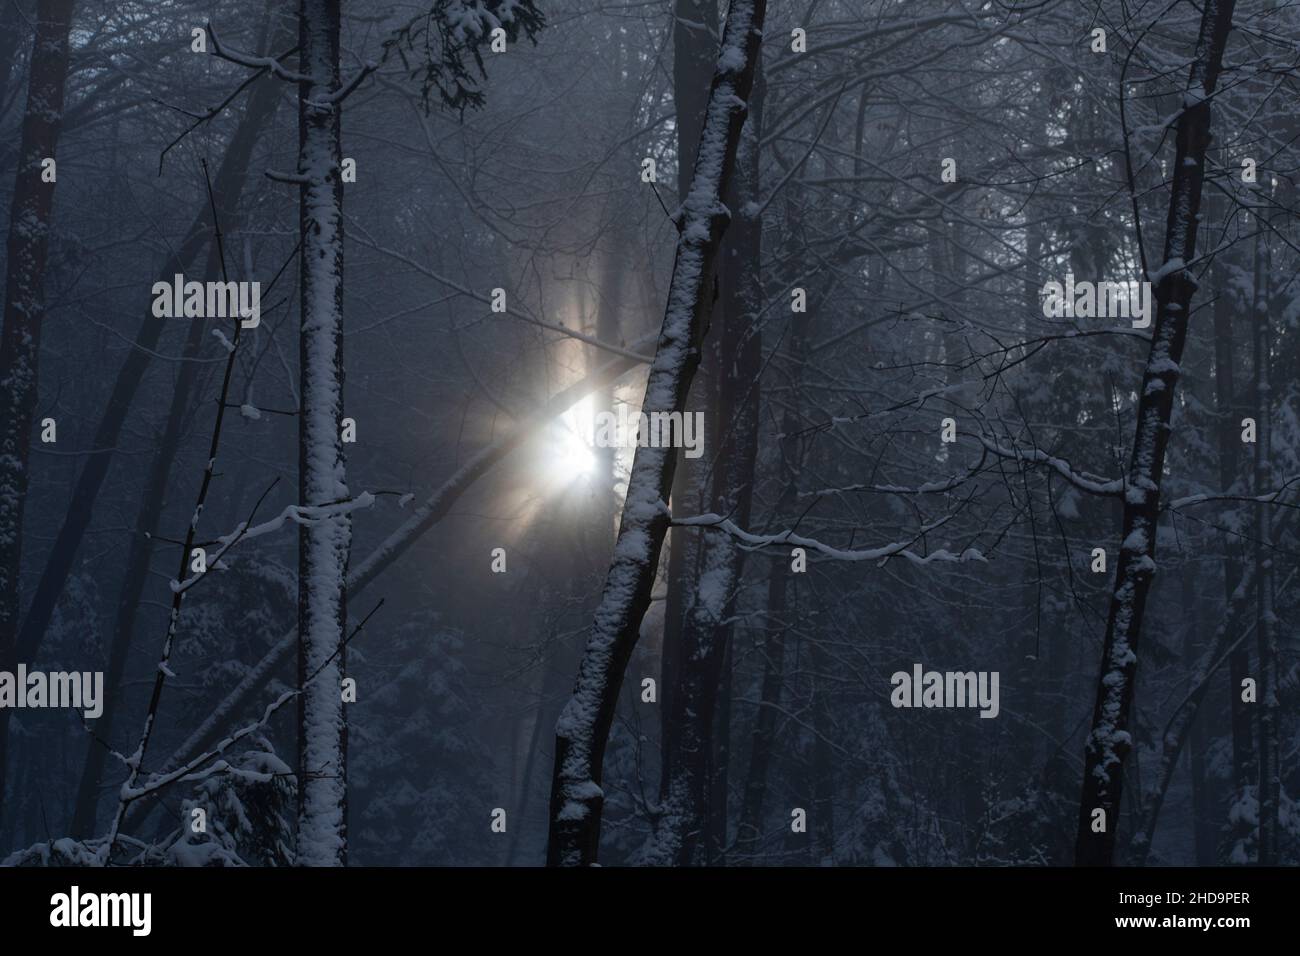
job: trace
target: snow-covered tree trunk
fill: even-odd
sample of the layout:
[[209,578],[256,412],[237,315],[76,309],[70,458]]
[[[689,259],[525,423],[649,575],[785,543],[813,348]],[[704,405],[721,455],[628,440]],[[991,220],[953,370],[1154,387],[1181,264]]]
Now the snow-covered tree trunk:
[[[614,555],[580,666],[574,693],[557,723],[548,851],[549,865],[582,865],[596,862],[603,798],[600,783],[603,756],[626,664],[634,648],[651,591],[670,518],[668,506],[679,450],[647,445],[636,450]],[[665,315],[642,406],[645,414],[682,412],[699,360],[712,306],[713,268],[729,214],[722,202],[747,110],[766,7],[766,0],[734,0],[729,11],[713,80],[690,189],[679,212],[680,231]]]
[[1143,614],[1154,571],[1160,491],[1174,399],[1188,327],[1189,306],[1196,284],[1189,266],[1195,255],[1206,153],[1211,137],[1211,98],[1219,75],[1226,41],[1231,29],[1235,0],[1206,0],[1181,112],[1176,121],[1176,146],[1162,266],[1151,277],[1158,302],[1149,356],[1140,387],[1132,452],[1126,480],[1122,540],[1111,599],[1092,724],[1087,741],[1076,847],[1077,865],[1110,865],[1113,861],[1122,791],[1124,762],[1132,746],[1129,723]]
[[[299,503],[315,507],[347,499],[342,436],[343,404],[343,272],[344,265],[339,88],[340,0],[299,0],[300,71],[304,78],[299,84],[300,268],[300,346]],[[299,749],[299,811],[298,860],[301,865],[328,866],[346,864],[346,725],[340,688],[345,661],[346,584],[351,532],[350,518],[345,514],[303,525],[299,531],[298,686],[304,688],[298,703]]]
[[[20,605],[20,563],[31,432],[36,401],[41,328],[44,316],[43,291],[55,181],[47,162],[55,160],[62,122],[73,0],[42,0],[36,6],[36,27],[7,240],[7,266],[3,326],[0,336],[0,670],[12,670],[19,657],[16,638]],[[0,804],[4,803],[7,728],[10,709],[0,709]]]

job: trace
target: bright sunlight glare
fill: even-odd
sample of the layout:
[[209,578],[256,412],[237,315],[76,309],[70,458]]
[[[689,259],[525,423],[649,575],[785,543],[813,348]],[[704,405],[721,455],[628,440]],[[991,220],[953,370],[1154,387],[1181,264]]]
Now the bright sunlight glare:
[[594,415],[591,398],[587,397],[567,410],[551,428],[551,434],[545,458],[545,467],[548,476],[553,482],[566,484],[571,483],[593,472],[597,461],[589,442],[594,434]]

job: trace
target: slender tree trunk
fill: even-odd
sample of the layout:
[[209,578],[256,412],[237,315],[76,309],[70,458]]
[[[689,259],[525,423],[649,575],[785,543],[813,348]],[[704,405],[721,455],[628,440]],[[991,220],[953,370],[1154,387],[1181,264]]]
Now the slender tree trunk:
[[[1243,447],[1240,437],[1241,406],[1236,395],[1233,331],[1233,318],[1241,304],[1240,297],[1222,270],[1214,311],[1215,351],[1215,398],[1219,424],[1217,432],[1219,488],[1227,493],[1239,483],[1239,460]],[[1251,705],[1241,699],[1242,682],[1249,674],[1249,646],[1244,641],[1232,651],[1229,663],[1229,699],[1233,762],[1233,795],[1243,793],[1252,783],[1254,755]],[[1242,577],[1242,546],[1237,535],[1224,534],[1224,600],[1230,603]]]
[[[1207,716],[1198,706],[1197,713],[1192,717],[1189,735],[1191,746],[1189,758],[1189,772],[1192,795],[1193,861],[1196,865],[1213,865],[1215,848],[1215,828],[1213,824],[1214,788],[1209,774]],[[1204,630],[1205,610],[1203,599],[1201,575],[1196,570],[1183,576],[1183,602],[1185,621],[1184,655],[1189,661],[1205,650]]]
[[1079,865],[1110,865],[1113,861],[1122,792],[1124,763],[1132,745],[1129,723],[1142,619],[1154,572],[1160,489],[1171,418],[1195,281],[1185,264],[1194,259],[1206,152],[1210,139],[1210,97],[1216,85],[1236,0],[1206,0],[1181,114],[1176,121],[1177,138],[1163,258],[1156,293],[1158,303],[1150,353],[1140,389],[1131,462],[1127,476],[1122,539],[1108,619],[1091,731],[1087,741],[1075,859]]
[[[300,280],[302,325],[300,339],[301,414],[299,421],[299,501],[306,506],[319,506],[348,498],[342,440],[343,400],[343,299],[344,243],[342,207],[340,103],[328,101],[340,88],[339,50],[340,0],[299,0],[300,71],[306,78],[299,84],[300,190]],[[346,586],[351,527],[347,514],[302,525],[299,532],[298,669],[299,772],[298,863],[312,867],[346,864],[346,724],[340,687],[345,668]]]
[[[1273,557],[1272,502],[1258,502],[1254,554],[1256,570],[1256,636],[1259,667],[1258,694],[1259,720],[1258,773],[1258,864],[1268,866],[1278,865],[1278,824],[1280,791],[1276,621],[1273,600]],[[1270,259],[1265,234],[1259,231],[1256,238],[1254,324],[1254,386],[1258,432],[1255,453],[1254,485],[1256,496],[1268,493],[1272,484],[1271,362],[1270,297]]]
[[[754,863],[761,849],[768,775],[777,746],[776,731],[785,679],[785,637],[791,575],[789,559],[773,560],[769,570],[766,606],[766,632],[763,651],[764,665],[759,704],[751,737],[750,750],[737,827],[736,846],[746,863]],[[793,514],[798,492],[802,458],[798,435],[800,431],[799,391],[806,357],[806,341],[813,312],[791,313],[788,353],[792,371],[787,377],[792,393],[782,417],[780,449],[777,464],[781,490],[773,512],[779,518]],[[813,294],[811,307],[815,308],[821,297]],[[795,222],[787,214],[787,222]]]
[[811,675],[809,683],[813,709],[812,784],[813,802],[812,819],[812,860],[817,865],[834,865],[834,772],[830,741],[834,735],[828,689],[829,683],[825,657],[819,642],[813,639],[809,642]]
[[730,625],[725,639],[721,675],[718,682],[712,761],[708,786],[709,800],[705,828],[706,848],[705,864],[711,866],[726,866],[729,832],[729,788],[734,646],[731,640],[731,629]]
[[[94,733],[100,740],[111,741],[117,708],[112,705],[119,693],[134,634],[140,602],[149,578],[150,562],[174,462],[180,449],[184,420],[189,411],[199,366],[191,360],[199,355],[208,320],[192,320],[183,352],[187,360],[180,364],[163,434],[143,489],[134,536],[131,540],[107,663],[104,692],[106,704],[102,717],[94,723]],[[87,743],[86,757],[78,789],[70,833],[75,839],[92,836],[107,750],[93,739]],[[281,92],[279,80],[266,76],[253,88],[244,118],[229,149],[242,156],[245,169],[255,141],[274,114]],[[218,213],[227,233],[238,221],[239,209],[222,194],[217,194]],[[215,245],[209,249],[207,275],[216,275],[219,265]],[[263,44],[268,54],[281,47],[288,31],[283,29],[275,41]]]
[[[751,737],[750,752],[737,828],[737,847],[746,862],[752,864],[760,851],[763,832],[763,812],[766,795],[768,774],[777,745],[776,732],[784,680],[784,644],[786,607],[790,570],[785,560],[774,561],[769,573],[767,603],[767,630],[763,648],[764,664],[759,707]],[[777,514],[788,514],[794,502],[794,485],[791,481],[777,508]]]
[[[600,786],[603,757],[626,664],[635,646],[648,603],[670,517],[664,504],[670,497],[679,451],[646,445],[636,451],[614,555],[580,667],[574,693],[557,723],[555,765],[552,788],[548,864],[581,865],[596,862],[603,796]],[[710,93],[692,183],[682,207],[680,233],[663,326],[646,387],[643,413],[683,412],[709,323],[713,269],[729,215],[722,203],[747,110],[766,5],[765,0],[733,0]]]
[[[3,325],[0,335],[0,670],[12,671],[24,655],[15,638],[20,607],[21,557],[24,513],[29,476],[30,439],[37,397],[40,341],[45,312],[44,286],[55,181],[45,182],[43,160],[55,160],[62,123],[73,0],[42,0],[38,4],[26,108],[23,117],[19,158],[7,238],[7,265]],[[6,741],[10,708],[0,709],[0,804],[5,803]]]

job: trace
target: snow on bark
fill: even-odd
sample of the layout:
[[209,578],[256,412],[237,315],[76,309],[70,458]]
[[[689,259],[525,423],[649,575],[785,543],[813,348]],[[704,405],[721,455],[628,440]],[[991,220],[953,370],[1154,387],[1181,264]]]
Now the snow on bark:
[[[1136,416],[1136,427],[1124,496],[1123,537],[1111,599],[1091,730],[1087,738],[1075,860],[1079,865],[1110,865],[1113,861],[1122,792],[1124,762],[1132,746],[1129,723],[1143,613],[1154,572],[1160,487],[1180,364],[1187,333],[1190,302],[1196,283],[1184,264],[1194,260],[1206,151],[1210,141],[1210,100],[1220,69],[1236,0],[1206,0],[1186,90],[1204,90],[1207,96],[1197,96],[1177,118],[1176,151],[1162,267],[1156,273],[1158,306]],[[1105,811],[1105,830],[1093,831],[1094,810]]]
[[[557,722],[548,855],[549,865],[579,865],[596,863],[603,796],[600,781],[604,751],[625,667],[637,640],[669,522],[667,504],[678,455],[677,449],[645,447],[636,450],[612,562],[592,625],[573,694]],[[711,307],[711,287],[718,246],[729,219],[722,198],[746,114],[766,6],[765,0],[735,0],[730,8],[711,89],[690,191],[682,205],[679,236],[665,315],[642,406],[647,414],[682,411],[698,361]]]
[[[7,240],[7,266],[3,326],[0,336],[0,669],[11,670],[18,661],[17,635],[20,598],[20,563],[32,420],[36,403],[40,339],[44,312],[43,286],[55,182],[42,182],[42,160],[55,157],[62,124],[65,83],[67,78],[72,0],[41,0],[36,7],[36,28]],[[8,709],[0,721],[0,804],[4,799],[6,754],[2,739],[7,735]]]
[[[299,427],[299,499],[306,508],[320,507],[348,499],[341,432],[343,405],[343,239],[340,125],[340,107],[333,97],[340,87],[339,54],[340,0],[300,0],[299,16],[302,81],[299,85],[301,276],[300,368],[302,405]],[[346,861],[345,805],[346,795],[346,725],[340,688],[345,663],[346,583],[352,524],[348,513],[336,513],[300,527],[298,627],[299,808],[298,863],[311,866],[343,865]],[[308,676],[319,673],[319,679],[307,683]]]

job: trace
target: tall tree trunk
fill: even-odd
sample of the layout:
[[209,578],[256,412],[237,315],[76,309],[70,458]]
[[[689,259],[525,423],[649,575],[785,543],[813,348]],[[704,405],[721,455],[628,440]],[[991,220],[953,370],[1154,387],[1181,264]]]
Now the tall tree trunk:
[[[712,534],[701,543],[698,576],[690,585],[691,603],[682,629],[680,661],[672,697],[671,735],[664,741],[668,784],[661,836],[664,844],[662,862],[682,865],[706,861],[725,842],[726,820],[714,824],[724,836],[711,850],[702,838],[710,831],[711,807],[726,796],[710,793],[718,771],[719,742],[714,734],[723,677],[744,553],[729,535]],[[759,202],[758,142],[761,136],[761,64],[755,64],[755,87],[737,151],[735,172],[724,203],[739,214],[721,247],[719,280],[723,326],[716,345],[718,378],[714,414],[715,452],[704,457],[714,468],[709,510],[730,515],[744,527],[749,523],[757,442],[761,337],[757,324],[762,308],[761,259],[761,220],[740,211]]]
[[[674,0],[673,35],[673,80],[678,162],[677,195],[683,201],[688,193],[704,120],[717,45],[719,16],[717,0]],[[674,723],[674,707],[685,617],[690,604],[694,578],[698,578],[699,550],[702,532],[697,529],[679,528],[670,531],[663,632],[661,646],[660,701],[661,731],[661,801],[667,797],[677,727]],[[671,506],[681,511],[697,508],[703,498],[704,460],[685,460],[679,463],[672,488]],[[706,434],[712,438],[712,407],[698,385],[688,397],[688,410],[708,406]],[[707,366],[700,376],[702,384],[708,384]]]
[[[55,158],[61,129],[68,64],[72,0],[40,0],[36,10],[37,23],[31,60],[27,102],[22,125],[20,150],[7,239],[7,265],[3,325],[0,335],[0,670],[12,671],[24,655],[16,639],[20,601],[21,551],[32,423],[37,398],[40,341],[45,309],[43,292],[55,182],[43,182],[43,160]],[[7,732],[10,708],[0,709],[0,805],[4,804]]]
[[[764,663],[759,705],[752,734],[736,834],[736,845],[745,861],[752,864],[761,850],[768,775],[777,746],[776,731],[785,679],[785,637],[791,575],[789,559],[772,560],[769,572],[766,605],[766,630],[763,649]],[[791,313],[788,353],[791,370],[786,379],[790,384],[791,395],[783,412],[777,470],[781,488],[774,511],[778,519],[793,515],[802,467],[802,454],[798,437],[801,427],[799,402],[809,325],[814,312]],[[811,308],[816,308],[821,296],[811,296]],[[794,226],[796,221],[787,213],[787,222]]]
[[[344,243],[342,207],[340,103],[329,101],[340,88],[339,50],[340,0],[299,0],[300,73],[306,78],[299,83],[300,195],[300,263],[301,323],[300,348],[301,412],[299,420],[299,500],[305,506],[320,506],[348,498],[341,431],[343,415],[343,299]],[[346,585],[352,523],[347,515],[338,515],[299,527],[298,652],[299,801],[298,862],[312,867],[346,864],[346,725],[340,688],[345,667]]]
[[[1254,555],[1256,570],[1256,632],[1258,663],[1259,744],[1258,749],[1258,864],[1268,866],[1278,865],[1278,823],[1280,791],[1276,621],[1274,616],[1272,502],[1258,502]],[[1258,430],[1255,454],[1254,483],[1256,496],[1268,493],[1272,483],[1271,399],[1270,260],[1265,232],[1259,231],[1256,238],[1254,324],[1254,386]]]
[[736,845],[746,863],[753,863],[761,848],[763,810],[766,796],[768,772],[776,747],[776,727],[784,679],[784,642],[786,601],[790,570],[782,561],[774,561],[769,574],[766,618],[768,623],[763,647],[764,667],[760,690],[760,703],[751,737],[750,752],[742,794],[742,803],[737,825]]
[[[597,861],[603,794],[600,788],[603,757],[626,664],[635,646],[649,599],[670,517],[664,505],[671,493],[679,450],[646,445],[636,451],[614,555],[580,667],[574,693],[557,723],[548,851],[549,865],[584,865]],[[713,269],[729,214],[722,203],[748,106],[766,6],[765,0],[733,0],[710,93],[691,187],[682,206],[679,237],[663,326],[648,379],[642,409],[646,414],[682,413],[699,360],[710,314]]]
[[813,639],[809,642],[811,672],[809,684],[813,710],[812,781],[813,805],[812,815],[813,839],[810,847],[812,860],[817,865],[834,865],[834,769],[831,751],[831,741],[833,733],[829,691],[830,681],[826,666],[826,658],[819,641]]
[[1144,607],[1156,567],[1155,560],[1160,491],[1174,399],[1195,282],[1187,266],[1195,255],[1206,151],[1210,141],[1210,96],[1216,86],[1236,0],[1206,0],[1181,112],[1176,122],[1177,137],[1163,258],[1156,290],[1158,303],[1149,357],[1139,394],[1132,454],[1126,482],[1122,541],[1111,600],[1091,730],[1087,741],[1076,847],[1077,865],[1111,865],[1113,859],[1122,792],[1124,763],[1132,745],[1129,723]]
[[[1227,494],[1239,483],[1239,461],[1243,446],[1240,439],[1241,406],[1235,388],[1235,371],[1233,318],[1242,304],[1239,294],[1228,279],[1228,270],[1221,268],[1211,271],[1221,279],[1216,285],[1217,294],[1214,307],[1216,412],[1219,419],[1217,433],[1219,488]],[[1234,795],[1244,793],[1252,783],[1254,755],[1251,705],[1243,701],[1241,695],[1242,682],[1249,674],[1250,651],[1247,643],[1241,642],[1231,653],[1229,661],[1229,695]],[[1237,535],[1224,534],[1224,600],[1230,604],[1242,578],[1242,546]]]

